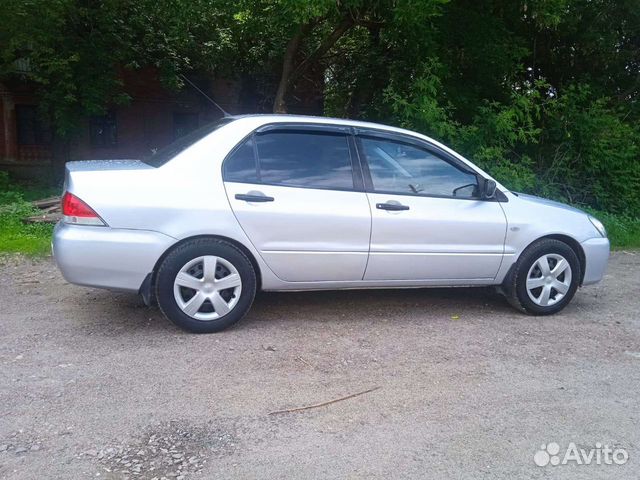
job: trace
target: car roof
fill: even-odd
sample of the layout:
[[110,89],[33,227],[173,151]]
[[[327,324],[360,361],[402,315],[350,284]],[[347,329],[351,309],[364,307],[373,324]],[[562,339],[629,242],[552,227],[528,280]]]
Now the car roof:
[[417,132],[397,127],[372,122],[328,117],[287,114],[248,114],[230,116],[231,122],[245,120],[257,120],[260,126],[275,123],[300,123],[332,125],[336,125],[367,129],[373,129],[402,134],[424,140],[461,159],[468,163],[466,159],[459,154],[440,142],[432,138]]
[[238,120],[246,118],[257,118],[263,121],[264,124],[286,122],[321,124],[334,125],[338,125],[385,130],[419,137],[427,139],[432,142],[439,143],[428,137],[417,132],[388,125],[371,122],[340,118],[319,116],[288,114],[245,114],[243,115],[234,115],[230,118]]

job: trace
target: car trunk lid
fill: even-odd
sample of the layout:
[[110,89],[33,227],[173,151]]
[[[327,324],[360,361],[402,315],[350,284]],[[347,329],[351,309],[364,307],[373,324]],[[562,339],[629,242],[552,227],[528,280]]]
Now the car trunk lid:
[[144,198],[144,189],[153,183],[153,175],[158,169],[139,160],[133,159],[114,159],[112,160],[92,160],[67,162],[66,166],[63,193],[68,192],[95,211],[98,216],[108,225],[114,227],[120,226],[121,222],[131,208],[132,203],[141,203],[140,198]]

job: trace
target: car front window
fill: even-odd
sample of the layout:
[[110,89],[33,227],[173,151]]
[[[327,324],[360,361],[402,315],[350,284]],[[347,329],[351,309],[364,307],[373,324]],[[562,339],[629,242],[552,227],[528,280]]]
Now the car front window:
[[374,190],[382,192],[405,194],[415,194],[469,198],[474,197],[477,187],[477,180],[475,174],[463,171],[445,160],[424,149],[400,142],[370,138],[361,138],[362,145],[368,164],[372,179]]

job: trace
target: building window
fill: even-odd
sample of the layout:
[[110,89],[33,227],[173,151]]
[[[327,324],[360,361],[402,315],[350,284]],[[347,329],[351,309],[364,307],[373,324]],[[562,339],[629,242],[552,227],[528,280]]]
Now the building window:
[[35,105],[15,105],[16,113],[17,141],[19,145],[47,145],[51,143],[51,131],[48,124],[41,119]]
[[91,146],[101,148],[115,147],[117,144],[117,129],[116,116],[114,112],[110,112],[105,115],[99,116],[92,116],[90,119],[90,138]]
[[198,114],[194,113],[173,113],[174,139],[180,138],[193,131],[197,129],[199,124]]

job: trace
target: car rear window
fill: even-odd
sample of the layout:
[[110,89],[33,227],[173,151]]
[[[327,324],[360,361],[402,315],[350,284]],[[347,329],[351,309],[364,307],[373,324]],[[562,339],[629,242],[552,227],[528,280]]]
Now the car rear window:
[[154,152],[142,159],[143,162],[154,167],[160,167],[172,159],[180,153],[189,147],[205,137],[214,131],[235,120],[233,117],[225,117],[217,121],[203,126],[178,139],[166,146]]

